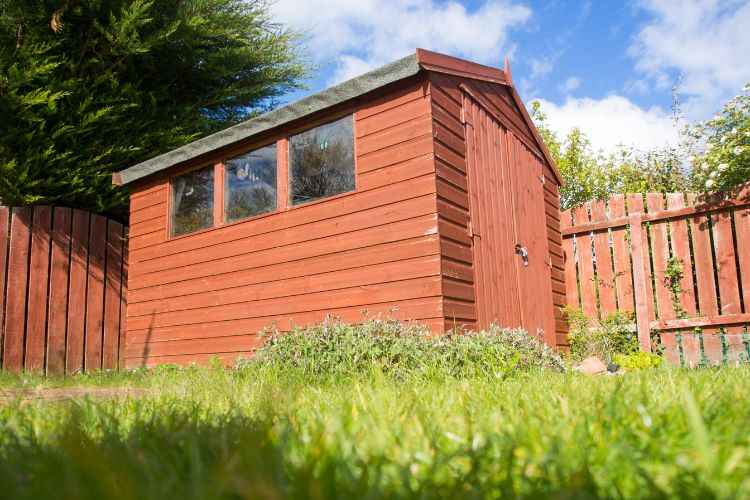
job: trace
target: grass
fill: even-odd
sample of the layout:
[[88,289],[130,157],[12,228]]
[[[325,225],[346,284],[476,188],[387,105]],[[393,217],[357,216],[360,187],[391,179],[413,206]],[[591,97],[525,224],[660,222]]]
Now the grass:
[[[65,403],[14,401],[0,408],[0,497],[13,498],[503,498],[750,498],[750,369],[746,367],[693,370],[664,368],[636,371],[615,377],[593,377],[532,366],[506,370],[471,370],[469,375],[448,370],[334,370],[313,374],[304,366],[282,366],[277,357],[231,369],[212,367],[179,369],[166,367],[154,370],[53,380],[5,375],[0,380],[1,388],[86,385],[144,388],[145,396],[115,400],[79,399]],[[320,341],[306,355],[320,356],[330,345]]]

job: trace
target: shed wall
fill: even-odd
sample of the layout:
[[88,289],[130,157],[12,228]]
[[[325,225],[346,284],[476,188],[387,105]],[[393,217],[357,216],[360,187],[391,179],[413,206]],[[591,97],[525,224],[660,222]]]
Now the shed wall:
[[[281,330],[322,320],[329,312],[348,321],[361,320],[365,311],[370,315],[389,314],[404,320],[418,320],[441,332],[445,322],[441,290],[447,281],[441,276],[442,246],[438,234],[437,192],[446,190],[443,180],[436,185],[433,134],[429,89],[425,81],[414,81],[355,108],[356,192],[174,239],[168,239],[167,221],[169,182],[165,177],[134,189],[131,199],[130,265],[125,356],[127,366],[202,361],[216,355],[229,362],[259,346],[258,331],[274,323]],[[203,164],[222,160],[218,156]]]
[[473,329],[478,326],[472,243],[470,235],[470,222],[465,131],[462,118],[462,85],[485,104],[511,133],[516,147],[530,151],[529,160],[542,164],[545,179],[544,190],[547,241],[551,266],[551,282],[555,319],[556,345],[566,345],[567,326],[560,313],[565,304],[564,268],[559,216],[559,184],[551,167],[544,161],[533,134],[524,121],[521,114],[507,88],[499,84],[430,73],[430,94],[435,140],[438,216],[446,329],[457,327]]

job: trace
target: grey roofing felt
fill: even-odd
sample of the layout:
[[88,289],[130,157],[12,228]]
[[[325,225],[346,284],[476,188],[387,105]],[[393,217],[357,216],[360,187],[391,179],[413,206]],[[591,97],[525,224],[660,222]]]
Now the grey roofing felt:
[[119,172],[119,184],[125,185],[167,169],[180,163],[239,141],[362,95],[391,83],[416,75],[421,70],[415,53],[404,58],[285,106],[223,130],[143,162]]

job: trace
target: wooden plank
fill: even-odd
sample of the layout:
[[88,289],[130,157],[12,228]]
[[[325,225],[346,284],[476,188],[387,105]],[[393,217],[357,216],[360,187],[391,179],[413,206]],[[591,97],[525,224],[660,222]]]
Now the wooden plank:
[[[617,302],[619,311],[626,311],[635,312],[633,293],[633,281],[630,257],[630,251],[629,242],[627,237],[626,226],[612,229],[612,240],[614,259],[614,264],[615,282]],[[625,200],[624,195],[619,194],[611,197],[609,201],[610,217],[615,219],[625,217]]]
[[388,301],[367,304],[362,306],[329,307],[313,311],[287,312],[282,314],[226,321],[211,321],[207,317],[205,322],[192,325],[182,325],[162,327],[150,326],[139,329],[128,329],[127,356],[142,356],[142,348],[136,347],[151,342],[195,338],[207,338],[231,335],[253,333],[269,327],[275,328],[281,331],[287,331],[296,326],[317,323],[329,315],[348,322],[359,322],[366,318],[391,318],[403,321],[436,317],[442,314],[443,297],[439,296],[425,298],[407,299],[396,302]]
[[651,321],[651,328],[659,330],[668,330],[702,328],[707,328],[721,326],[730,326],[746,324],[750,324],[750,313],[743,313],[739,314],[724,315],[708,316],[702,316],[690,318],[668,320],[656,321]]
[[[609,238],[609,232],[599,232],[594,234],[594,246],[596,266],[596,273],[599,296],[600,312],[602,318],[617,312],[615,284],[612,259],[610,251]],[[597,200],[591,202],[591,218],[592,222],[605,221],[607,217],[606,212],[606,208],[603,201]]]
[[375,133],[389,129],[414,119],[422,117],[430,113],[430,101],[424,96],[419,96],[418,98],[404,103],[398,106],[367,117],[357,117],[356,134],[357,140]]
[[[647,252],[643,261],[645,275],[648,286],[645,287],[645,295],[649,316],[649,320],[652,321],[656,319],[655,314],[655,308],[654,291],[650,280],[651,272],[651,267],[649,257],[649,250],[648,241],[645,235],[645,229],[643,243],[645,247],[644,251]],[[642,213],[642,223],[646,213],[642,194],[628,194],[626,198],[628,214]],[[633,245],[631,240],[631,259],[635,268],[635,262],[632,257]],[[634,301],[637,291],[634,287]]]
[[743,334],[726,334],[725,338],[727,345],[727,363],[730,365],[738,365],[741,363],[747,363],[748,355],[746,345],[744,342]]
[[[662,319],[671,319],[675,318],[675,311],[672,302],[672,294],[665,281],[666,275],[665,271],[670,257],[667,235],[667,227],[666,222],[654,222],[650,224],[651,242],[651,255],[653,263],[652,275],[653,285],[655,289],[657,312],[658,317]],[[650,213],[663,209],[664,205],[663,195],[660,193],[647,193],[647,205]]]
[[358,173],[362,173],[382,168],[415,158],[433,152],[434,142],[431,132],[422,136],[399,143],[366,155],[358,151],[357,161],[356,164]]
[[106,244],[106,264],[105,283],[102,358],[102,369],[112,370],[117,368],[120,331],[120,310],[121,304],[122,270],[123,228],[121,224],[110,220],[107,227]]
[[124,237],[121,277],[122,284],[120,296],[120,311],[119,334],[118,366],[119,370],[124,368],[124,351],[127,344],[127,335],[126,324],[128,301],[128,280],[129,258],[129,248],[128,227],[123,228],[123,239]]
[[718,365],[722,363],[723,359],[723,348],[721,339],[722,335],[710,334],[701,335],[703,356],[704,360],[710,365]]
[[6,274],[9,244],[10,211],[8,207],[0,206],[0,368],[2,368],[3,354],[3,346],[5,326],[4,316],[6,307]]
[[38,206],[33,208],[33,222],[31,240],[31,249],[29,273],[29,287],[27,309],[27,320],[25,351],[25,369],[32,372],[43,373],[45,368],[47,309],[49,282],[49,266],[50,260],[52,209],[47,206]]
[[683,356],[685,366],[692,368],[699,366],[701,362],[701,352],[699,335],[691,332],[683,332],[681,336],[681,340]]
[[[576,256],[574,252],[574,238],[571,236],[563,238],[564,261],[565,271],[565,280],[567,304],[579,308],[581,307],[578,289],[576,265]],[[563,230],[571,227],[572,221],[572,212],[569,210],[561,212],[561,227]]]
[[[437,214],[430,214],[410,219],[350,233],[344,236],[338,235],[289,246],[280,254],[276,248],[252,252],[252,258],[248,258],[248,254],[184,267],[157,272],[147,275],[134,277],[131,271],[129,278],[129,290],[144,288],[211,276],[221,273],[230,273],[234,271],[298,261],[309,258],[334,254],[360,248],[406,240],[420,236],[428,237],[437,233]],[[132,271],[133,263],[132,257],[130,261]]]
[[741,209],[734,212],[734,216],[736,236],[737,254],[739,265],[739,272],[741,280],[741,286],[745,312],[750,312],[750,209]]
[[[695,316],[697,313],[692,260],[690,250],[690,244],[688,230],[688,224],[686,218],[677,218],[671,220],[670,224],[671,234],[672,252],[673,256],[679,260],[681,264],[683,272],[680,282],[680,287],[682,291],[679,298],[682,311],[686,316]],[[675,210],[684,208],[685,204],[684,194],[680,193],[669,193],[667,196],[667,208]]]
[[47,373],[51,375],[62,375],[65,370],[65,352],[68,300],[68,285],[70,266],[70,255],[72,212],[69,208],[55,207],[53,215],[53,224],[50,275],[49,314],[47,329]]
[[105,257],[106,247],[107,221],[104,217],[94,214],[91,219],[87,281],[86,316],[85,349],[84,368],[87,372],[101,369],[102,365],[103,322]]
[[650,298],[647,292],[650,288],[647,272],[648,246],[644,229],[642,225],[642,212],[630,213],[631,247],[631,251],[633,266],[636,318],[639,343],[642,351],[651,353],[650,326],[650,319],[652,315]]
[[[383,168],[359,174],[357,181],[357,190],[364,191],[381,188],[420,177],[435,172],[436,164],[431,153],[424,155],[388,166]],[[458,187],[466,187],[459,184]]]
[[367,155],[390,147],[396,144],[418,139],[426,134],[431,134],[433,123],[430,115],[426,114],[422,116],[412,119],[388,129],[377,132],[362,138],[357,141],[357,155]]
[[[716,269],[719,287],[719,299],[722,314],[737,314],[741,312],[739,281],[736,264],[734,242],[732,230],[732,223],[731,212],[715,212],[711,216],[714,240],[716,263]],[[732,327],[727,329],[729,333],[742,333],[742,327]]]
[[66,373],[71,374],[81,372],[84,367],[84,346],[86,315],[87,278],[89,239],[90,213],[74,209],[72,218],[68,307],[66,351]]
[[680,349],[676,333],[669,331],[660,332],[660,338],[664,357],[672,366],[680,366]]
[[[592,239],[590,234],[586,233],[577,236],[575,245],[578,259],[578,268],[582,310],[586,316],[595,320],[599,318],[598,310],[596,300],[596,291],[595,276],[593,266],[593,262]],[[575,208],[573,212],[575,223],[585,223],[589,221],[588,209],[586,205]]]
[[8,266],[5,336],[4,341],[3,369],[19,373],[24,367],[24,347],[27,305],[27,297],[30,245],[32,221],[32,209],[28,207],[12,209]]
[[[699,309],[702,316],[715,316],[719,314],[716,288],[714,278],[714,269],[710,236],[710,227],[708,218],[704,215],[697,215],[690,218],[690,224],[693,247],[697,289]],[[694,195],[688,195],[688,203],[693,204],[695,199]]]

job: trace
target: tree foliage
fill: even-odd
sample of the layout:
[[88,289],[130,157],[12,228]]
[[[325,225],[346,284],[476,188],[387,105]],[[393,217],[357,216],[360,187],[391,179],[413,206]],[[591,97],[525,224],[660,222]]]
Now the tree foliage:
[[0,199],[7,204],[54,203],[86,208],[100,212],[123,213],[125,191],[111,186],[111,173],[244,119],[273,105],[275,99],[297,86],[307,70],[298,55],[296,35],[273,23],[264,0],[0,0]]
[[608,155],[598,154],[593,151],[589,140],[579,128],[573,128],[564,139],[560,140],[550,128],[544,113],[539,102],[535,100],[532,104],[532,117],[560,172],[564,183],[560,191],[561,206],[563,210],[575,207],[594,199],[606,199],[614,194],[623,193],[664,192],[682,191],[686,189],[689,181],[683,167],[681,151],[677,148],[668,148],[643,152],[635,149],[622,146],[615,152]]
[[750,83],[743,88],[744,92],[727,102],[719,113],[711,119],[696,124],[688,130],[688,136],[693,150],[701,148],[701,150],[690,158],[693,169],[693,185],[696,190],[708,192],[729,190],[750,180]]

